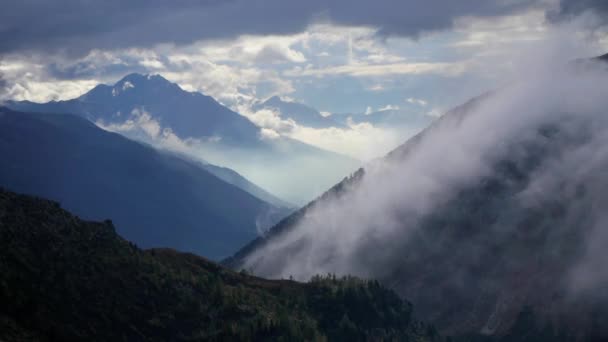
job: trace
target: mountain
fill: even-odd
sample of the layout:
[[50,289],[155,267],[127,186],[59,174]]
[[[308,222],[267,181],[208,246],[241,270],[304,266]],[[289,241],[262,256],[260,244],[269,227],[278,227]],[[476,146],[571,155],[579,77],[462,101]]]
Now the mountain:
[[[137,140],[167,148],[174,147],[176,143],[181,147],[187,145],[186,152],[199,159],[234,170],[272,194],[288,202],[296,204],[305,203],[360,166],[360,161],[315,147],[289,138],[263,135],[261,130],[245,117],[225,107],[210,97],[196,92],[188,92],[158,75],[129,74],[111,86],[101,84],[76,99],[39,104],[26,101],[8,101],[5,105],[15,110],[29,112],[58,113],[76,114],[109,129]],[[313,168],[322,168],[324,172],[309,172]]]
[[604,61],[608,61],[608,54],[606,54],[596,57],[597,60]]
[[417,111],[402,109],[386,109],[368,113],[334,113],[329,116],[325,117],[317,110],[304,104],[293,101],[286,101],[277,96],[273,96],[260,104],[254,106],[254,110],[269,109],[279,111],[283,119],[291,119],[301,125],[316,128],[323,128],[334,127],[343,128],[353,124],[369,123],[378,127],[393,129],[397,129],[406,127],[419,129],[423,129],[431,123],[434,118],[426,114]]
[[223,106],[213,99],[200,93],[183,91],[178,85],[170,82],[158,75],[129,74],[112,86],[100,84],[85,94],[75,99],[66,101],[56,101],[40,104],[27,101],[17,102],[8,102],[6,105],[16,110],[31,112],[60,113],[67,113],[80,115],[93,122],[114,123],[122,123],[129,119],[133,111],[142,109],[149,113],[153,113],[153,118],[163,127],[169,127],[177,135],[182,138],[207,138],[220,137],[226,144],[259,144],[258,134],[259,129],[247,119]]
[[304,104],[293,101],[285,101],[276,95],[259,104],[254,106],[254,110],[268,109],[278,111],[282,119],[290,119],[294,121],[298,124],[304,126],[315,128],[346,127],[345,123],[340,123],[336,121],[331,117],[325,117],[317,110]]
[[333,272],[375,278],[413,303],[419,317],[437,326],[442,333],[480,341],[608,341],[608,273],[605,268],[606,223],[608,178],[605,172],[608,162],[607,150],[608,66],[591,60],[582,67],[569,65],[538,70],[534,77],[478,97],[448,112],[428,128],[383,158],[365,167],[271,229],[266,236],[256,239],[224,263],[235,268],[245,268],[259,275],[271,277],[292,274],[298,279],[305,279],[315,273]]
[[0,319],[0,340],[7,341],[248,341],[254,340],[317,341],[440,341],[433,328],[411,319],[411,305],[399,299],[395,293],[382,287],[376,282],[352,278],[318,277],[305,284],[287,280],[271,281],[231,271],[200,257],[167,249],[142,250],[116,234],[111,221],[97,222],[84,221],[61,209],[58,203],[0,190]]
[[214,258],[225,257],[243,243],[257,235],[259,230],[286,213],[286,209],[273,206],[222,180],[196,163],[127,139],[117,134],[105,131],[84,119],[70,114],[44,114],[15,112],[8,109],[0,109],[0,156],[3,166],[0,170],[0,185],[15,191],[51,198],[58,201],[77,214],[88,219],[113,218],[121,234],[144,247],[166,246]]

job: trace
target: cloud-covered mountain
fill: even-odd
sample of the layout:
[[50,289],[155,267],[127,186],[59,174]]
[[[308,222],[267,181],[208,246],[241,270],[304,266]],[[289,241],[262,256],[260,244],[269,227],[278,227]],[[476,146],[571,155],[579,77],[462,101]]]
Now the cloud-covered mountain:
[[514,330],[543,330],[547,341],[606,340],[608,332],[604,323],[608,317],[608,273],[605,268],[607,232],[606,223],[608,178],[605,171],[608,166],[607,140],[608,66],[596,61],[587,61],[566,67],[550,65],[537,68],[533,77],[479,97],[449,112],[423,132],[394,151],[333,188],[317,201],[295,213],[274,227],[267,236],[251,243],[226,263],[272,277],[291,275],[303,280],[315,273],[333,272],[374,277],[414,302],[418,314],[450,334],[482,334],[508,338]]
[[263,227],[285,214],[285,210],[267,203],[215,176],[199,164],[127,139],[117,134],[102,130],[83,118],[68,114],[45,114],[16,112],[3,108],[0,112],[0,157],[3,166],[0,170],[0,185],[15,191],[46,197],[60,202],[75,213],[87,219],[113,218],[119,232],[143,247],[166,246],[215,258],[226,256],[245,242],[256,236]]
[[360,163],[354,159],[335,153],[323,150],[290,138],[264,135],[262,130],[245,117],[223,106],[212,98],[196,92],[188,92],[158,75],[129,74],[112,86],[99,85],[87,93],[73,100],[52,102],[41,104],[25,101],[19,102],[9,101],[6,105],[16,110],[49,113],[69,113],[82,116],[108,129],[142,141],[188,154],[212,164],[224,166],[236,171],[276,196],[294,204],[305,203],[358,167]]
[[277,96],[274,96],[252,108],[255,110],[267,109],[277,111],[284,120],[290,119],[301,125],[316,128],[327,128],[331,127],[344,128],[354,124],[368,123],[381,128],[398,130],[403,128],[416,129],[422,129],[428,126],[435,119],[421,110],[409,110],[397,108],[387,108],[367,113],[333,113],[327,116],[323,116],[318,110],[305,104],[294,101],[286,101]]
[[323,116],[318,110],[299,102],[291,101],[286,101],[277,96],[273,96],[265,101],[254,106],[253,110],[258,110],[265,109],[277,111],[279,112],[282,119],[286,120],[290,119],[301,125],[314,128],[346,127],[346,124],[337,121],[330,117]]
[[106,124],[123,123],[129,119],[134,110],[143,110],[152,114],[153,118],[163,128],[169,128],[180,138],[219,139],[228,144],[259,144],[258,134],[259,129],[247,119],[223,106],[213,99],[200,93],[184,91],[176,84],[170,82],[158,75],[143,75],[134,73],[126,76],[112,86],[100,84],[85,94],[75,99],[66,101],[57,101],[41,104],[26,101],[22,102],[8,102],[9,106],[17,110],[53,113],[68,113],[80,115],[94,122],[101,122]]

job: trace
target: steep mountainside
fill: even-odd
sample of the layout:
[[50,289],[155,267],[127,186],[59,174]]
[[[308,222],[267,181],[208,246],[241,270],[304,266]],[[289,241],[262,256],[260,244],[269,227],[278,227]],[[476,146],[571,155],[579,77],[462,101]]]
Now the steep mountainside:
[[608,273],[602,265],[606,255],[603,247],[608,239],[605,226],[608,155],[606,148],[608,69],[604,64],[589,62],[584,65],[550,70],[531,79],[479,97],[447,113],[430,127],[384,158],[370,165],[336,186],[317,201],[288,217],[272,229],[266,237],[257,239],[225,263],[237,268],[244,267],[257,274],[274,277],[290,273],[303,280],[315,272],[349,273],[377,278],[403,296],[411,299],[420,316],[436,325],[447,334],[479,334],[511,340],[524,340],[521,334],[526,330],[543,332],[526,339],[536,341],[580,340],[599,341],[608,339]]
[[12,190],[51,198],[58,201],[77,214],[88,219],[100,219],[112,217],[120,233],[144,247],[170,247],[214,258],[224,257],[257,234],[258,230],[285,214],[285,210],[275,207],[220,179],[204,169],[198,164],[154,149],[101,129],[81,118],[71,115],[52,115],[24,113],[0,109],[0,156],[3,165],[0,169],[0,185]]
[[[208,96],[195,92],[188,92],[158,75],[129,74],[114,85],[99,85],[87,93],[73,100],[44,103],[8,101],[6,105],[15,110],[27,112],[60,113],[76,114],[130,138],[165,147],[174,146],[166,140],[167,133],[189,146],[188,152],[196,158],[203,159],[210,163],[232,169],[274,195],[290,203],[299,204],[305,203],[361,165],[357,160],[285,137],[264,136],[260,129],[245,117],[227,108]],[[323,173],[309,170],[324,167]]]
[[95,222],[83,221],[61,209],[57,203],[0,190],[0,341],[229,341],[239,340],[318,341],[439,341],[433,329],[411,319],[411,306],[374,281],[366,281],[350,278],[317,277],[307,284],[286,280],[270,281],[231,271],[197,256],[166,249],[141,250],[117,235],[111,221]]

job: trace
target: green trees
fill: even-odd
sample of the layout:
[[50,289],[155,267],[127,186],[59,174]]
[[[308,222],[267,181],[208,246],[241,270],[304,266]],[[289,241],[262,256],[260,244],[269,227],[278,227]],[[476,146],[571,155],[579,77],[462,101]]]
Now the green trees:
[[374,281],[366,281],[354,277],[316,276],[308,284],[287,280],[270,281],[231,271],[197,256],[166,249],[143,250],[117,236],[111,222],[99,223],[81,221],[62,210],[55,203],[0,191],[0,337],[2,341],[42,341],[46,340],[73,341],[87,340],[110,341],[226,341],[325,341],[329,340],[372,341],[430,341],[421,325],[411,323],[411,306]]

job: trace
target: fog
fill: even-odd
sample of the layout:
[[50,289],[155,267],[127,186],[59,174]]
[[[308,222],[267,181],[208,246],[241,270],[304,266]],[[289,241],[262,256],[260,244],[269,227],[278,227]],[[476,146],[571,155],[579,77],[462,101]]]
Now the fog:
[[211,139],[207,140],[189,138],[185,139],[179,137],[169,128],[163,126],[144,108],[135,108],[127,120],[121,123],[105,123],[101,121],[95,122],[100,128],[116,132],[165,150],[171,151],[204,163],[208,163],[233,169],[250,181],[295,207],[305,204],[320,195],[323,191],[341,180],[360,165],[360,161],[326,151],[321,151],[294,140],[289,141],[282,137],[270,141],[267,148],[251,146],[237,146],[222,143],[221,139],[215,140]]
[[331,154],[321,155],[311,151],[295,151],[293,144],[278,140],[272,143],[279,153],[271,153],[260,149],[232,147],[226,147],[219,144],[205,143],[192,145],[190,156],[199,156],[212,164],[224,166],[233,169],[257,185],[284,200],[299,206],[303,205],[320,195],[326,189],[341,180],[345,174],[354,171],[360,164],[357,160]]
[[[541,223],[551,226],[555,234],[580,229],[584,238],[583,250],[565,276],[570,288],[575,292],[597,288],[608,280],[608,271],[603,268],[608,231],[606,225],[608,178],[605,173],[608,162],[608,66],[596,61],[569,62],[579,50],[573,50],[574,42],[556,40],[520,59],[520,66],[502,86],[446,114],[419,137],[410,142],[389,157],[375,161],[365,167],[365,176],[343,194],[332,195],[314,204],[301,221],[288,232],[272,240],[248,256],[243,266],[259,275],[276,278],[294,277],[303,281],[318,273],[353,274],[366,277],[381,277],[395,270],[400,259],[395,259],[406,241],[417,231],[422,220],[455,197],[459,190],[475,187],[484,179],[494,173],[496,162],[509,158],[515,160],[529,152],[526,146],[547,144],[553,153],[539,157],[539,163],[524,186],[509,201],[524,209],[538,208],[557,199],[568,205],[562,218]],[[505,230],[514,231],[515,223],[523,217],[512,217],[483,228],[497,232],[496,239],[503,239]],[[551,141],[539,136],[539,131],[546,127],[559,131],[559,139]],[[471,260],[475,260],[477,250],[471,250]],[[512,208],[502,208],[502,216]]]

